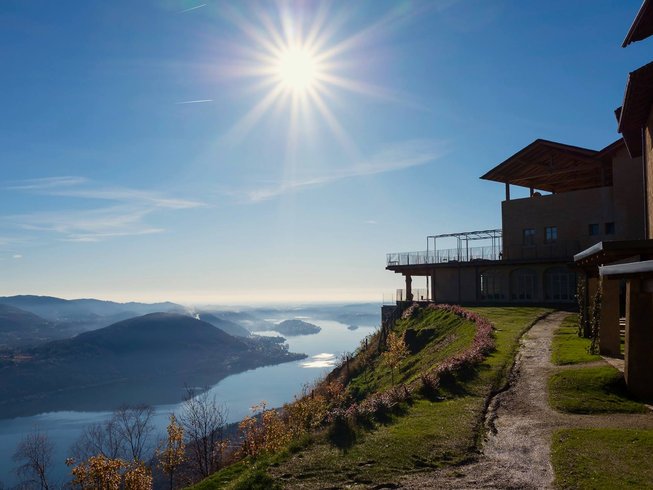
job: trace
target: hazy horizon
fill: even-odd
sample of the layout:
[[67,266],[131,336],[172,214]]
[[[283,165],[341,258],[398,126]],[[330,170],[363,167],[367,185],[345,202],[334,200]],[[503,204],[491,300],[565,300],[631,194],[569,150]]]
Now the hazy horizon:
[[365,304],[372,303],[380,305],[383,301],[379,294],[366,296],[347,295],[346,290],[341,294],[328,297],[321,296],[315,293],[303,293],[289,294],[281,293],[266,295],[252,295],[236,293],[225,294],[221,293],[190,294],[181,294],[177,293],[133,296],[127,295],[78,293],[64,294],[51,293],[47,292],[37,293],[30,292],[6,293],[0,290],[0,297],[23,296],[30,296],[53,297],[68,300],[93,299],[121,303],[135,302],[140,303],[155,303],[170,302],[189,307],[237,307],[280,306],[289,307],[319,305],[328,305]]

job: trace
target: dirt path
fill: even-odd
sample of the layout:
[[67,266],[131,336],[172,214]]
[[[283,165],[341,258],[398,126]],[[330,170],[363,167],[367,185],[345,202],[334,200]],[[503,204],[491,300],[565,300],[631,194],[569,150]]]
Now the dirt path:
[[550,363],[552,334],[569,313],[556,312],[536,323],[523,338],[511,377],[509,388],[495,397],[491,402],[486,421],[488,432],[482,454],[477,461],[466,466],[424,474],[406,476],[401,483],[403,488],[419,489],[438,488],[474,489],[479,488],[522,489],[541,489],[552,488],[554,475],[550,460],[550,449],[552,433],[557,428],[590,427],[622,427],[653,428],[653,414],[615,414],[594,416],[565,414],[554,411],[549,406],[547,396],[547,380],[558,368]]

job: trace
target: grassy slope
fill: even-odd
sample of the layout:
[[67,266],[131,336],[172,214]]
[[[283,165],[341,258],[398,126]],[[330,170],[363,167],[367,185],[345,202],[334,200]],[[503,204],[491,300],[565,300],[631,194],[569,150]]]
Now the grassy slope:
[[554,409],[565,412],[590,414],[595,413],[642,413],[647,411],[646,407],[629,396],[621,373],[611,366],[601,366],[566,370],[554,374],[549,381],[549,402]]
[[[372,430],[358,432],[355,444],[346,451],[337,448],[319,435],[304,449],[293,454],[289,451],[252,462],[240,463],[217,473],[196,487],[201,489],[218,488],[236,488],[237,484],[257,471],[265,471],[286,486],[315,487],[382,483],[403,473],[459,463],[470,458],[478,447],[484,407],[489,394],[504,384],[518,348],[518,339],[528,326],[547,310],[535,308],[474,308],[477,312],[493,321],[497,328],[495,335],[497,348],[474,372],[468,374],[443,390],[445,401],[432,401],[419,397],[399,416],[395,416],[385,424],[376,425]],[[473,324],[437,311],[429,311],[414,320],[399,322],[398,330],[412,329],[423,339],[429,339],[422,350],[404,361],[395,376],[395,382],[408,382],[418,376],[420,371],[467,347],[474,337]],[[353,392],[360,396],[390,387],[390,371],[381,363],[377,363],[353,380],[350,385]]]
[[582,363],[601,360],[599,355],[590,354],[588,351],[591,341],[589,339],[578,337],[577,330],[578,314],[572,314],[567,317],[554,335],[552,346],[552,354],[551,359],[554,365],[562,365]]
[[653,430],[585,429],[569,429],[557,431],[553,436],[552,459],[556,475],[556,487],[564,489],[623,489],[630,488],[653,489],[653,467],[651,460],[653,453]]

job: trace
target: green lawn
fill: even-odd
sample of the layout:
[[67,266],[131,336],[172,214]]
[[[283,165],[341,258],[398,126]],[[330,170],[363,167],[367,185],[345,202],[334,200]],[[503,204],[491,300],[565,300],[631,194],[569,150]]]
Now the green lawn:
[[602,358],[598,355],[590,354],[588,351],[591,341],[577,336],[577,330],[578,314],[572,314],[565,318],[560,328],[554,334],[552,345],[552,352],[551,359],[554,365],[562,365],[582,363],[600,360]]
[[596,413],[641,413],[647,411],[645,405],[634,400],[628,395],[622,374],[616,369],[611,366],[600,366],[565,370],[552,375],[549,381],[549,402],[554,409],[565,412],[591,414]]
[[[528,326],[549,309],[525,308],[473,308],[496,324],[496,350],[473,372],[457,378],[454,384],[443,390],[445,401],[432,401],[419,397],[410,405],[406,405],[402,414],[393,416],[384,424],[377,423],[371,430],[357,430],[355,443],[346,450],[339,449],[329,442],[324,434],[314,436],[312,443],[304,450],[292,454],[288,452],[262,459],[252,465],[243,463],[221,471],[195,487],[202,490],[213,488],[236,488],[237,482],[263,470],[284,485],[310,488],[328,485],[368,485],[389,482],[400,474],[461,463],[474,455],[479,446],[482,434],[483,411],[488,394],[504,385],[518,347],[518,339]],[[397,380],[408,382],[415,378],[421,370],[469,345],[473,337],[473,326],[467,322],[433,311],[427,311],[414,320],[401,322],[397,329],[413,328],[429,339],[429,343],[412,358],[407,359],[395,375]],[[359,395],[389,386],[389,373],[377,365],[371,372],[362,372],[350,385]],[[429,332],[437,326],[438,333]]]
[[653,430],[599,429],[567,429],[554,432],[552,444],[552,463],[554,468],[556,487],[562,489],[603,489],[607,490],[618,489],[653,489]]

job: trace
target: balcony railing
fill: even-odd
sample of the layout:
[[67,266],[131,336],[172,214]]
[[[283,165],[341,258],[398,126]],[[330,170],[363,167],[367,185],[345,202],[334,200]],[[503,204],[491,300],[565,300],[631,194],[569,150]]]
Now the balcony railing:
[[448,249],[429,251],[390,253],[387,254],[387,266],[404,265],[412,265],[435,264],[453,262],[466,262],[478,260],[499,260],[501,257],[501,247],[484,246],[486,247],[476,247]]
[[387,266],[423,265],[491,260],[527,260],[550,259],[563,259],[570,258],[582,248],[578,241],[567,241],[547,244],[529,245],[508,245],[505,250],[498,246],[492,246],[446,249],[441,250],[410,252],[387,253]]
[[[422,288],[411,289],[412,297],[412,301],[430,301],[430,293],[428,289]],[[396,297],[396,302],[408,301],[407,292],[405,289],[397,289],[395,299]]]

